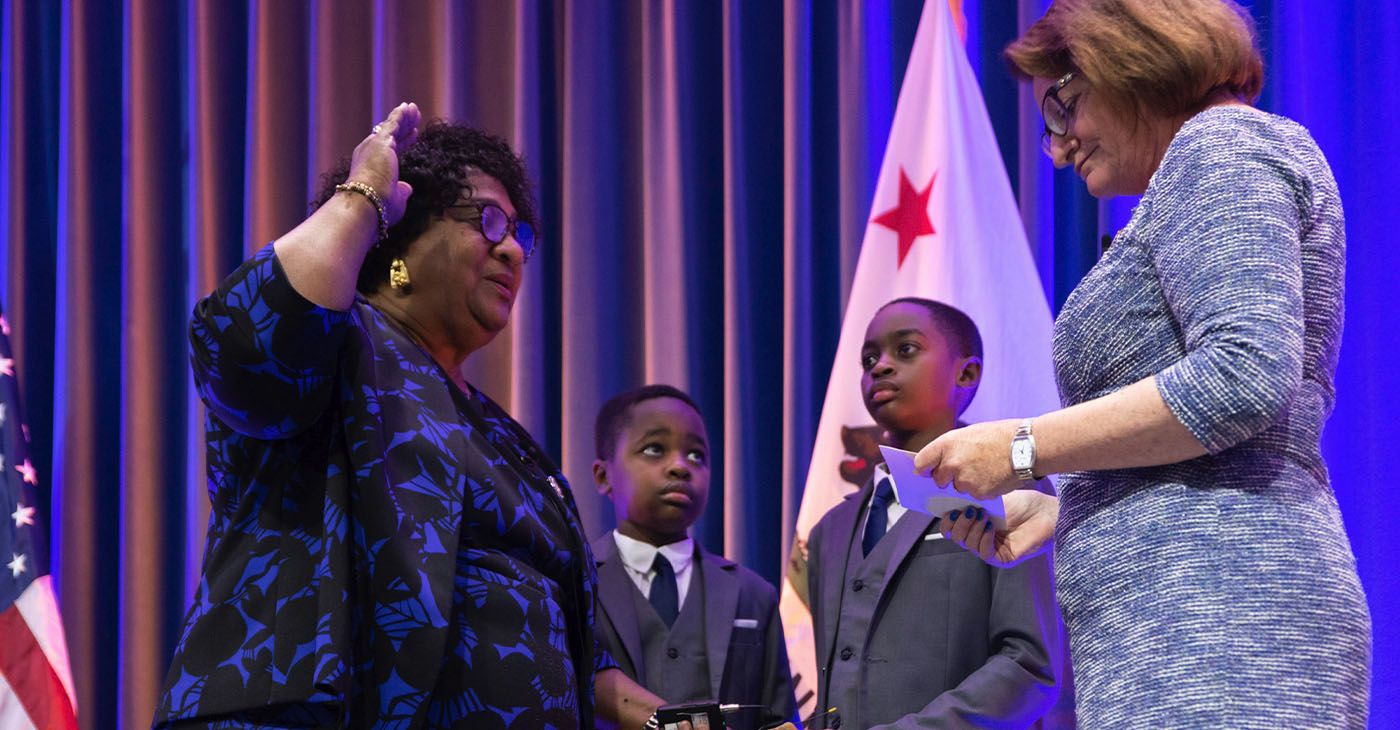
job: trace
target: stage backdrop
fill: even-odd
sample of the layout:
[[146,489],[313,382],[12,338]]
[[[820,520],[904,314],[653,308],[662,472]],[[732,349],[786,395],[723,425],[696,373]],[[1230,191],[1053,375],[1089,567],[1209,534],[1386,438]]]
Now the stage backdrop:
[[[697,538],[777,582],[793,525],[843,310],[897,93],[920,11],[920,0],[509,2],[161,0],[4,0],[0,18],[1,290],[9,317],[40,483],[52,486],[52,572],[66,623],[83,728],[147,726],[200,560],[207,509],[199,435],[200,412],[186,364],[186,318],[193,303],[246,256],[303,218],[316,177],[400,100],[503,134],[525,153],[538,180],[545,222],[542,250],[531,262],[511,328],[469,362],[469,377],[519,417],[572,476],[591,533],[611,527],[611,513],[589,485],[592,416],[606,396],[644,382],[664,380],[690,390],[704,409],[721,469]],[[1400,726],[1399,621],[1400,583],[1391,558],[1394,404],[1400,402],[1395,191],[1400,189],[1399,7],[1383,1],[1261,0],[1255,4],[1269,77],[1261,105],[1309,125],[1335,167],[1348,215],[1347,327],[1338,380],[1338,402],[1324,445],[1376,620],[1374,728]],[[1093,260],[1097,238],[1125,220],[1130,203],[1097,204],[1069,172],[1053,173],[1039,151],[1035,105],[996,59],[1001,46],[1042,11],[1044,0],[964,0],[968,53],[977,72],[1053,311]]]

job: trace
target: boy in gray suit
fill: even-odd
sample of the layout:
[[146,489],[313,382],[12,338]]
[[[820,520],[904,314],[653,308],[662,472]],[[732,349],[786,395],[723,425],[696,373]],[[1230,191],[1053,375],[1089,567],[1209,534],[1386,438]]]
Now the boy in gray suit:
[[[941,537],[935,517],[905,509],[895,498],[883,463],[861,489],[833,507],[811,531],[808,541],[808,584],[818,670],[818,708],[836,710],[817,719],[829,728],[1021,728],[1035,726],[1058,694],[1059,626],[1047,559],[1042,556],[1005,571],[989,567],[975,555]],[[974,323],[960,310],[928,299],[904,298],[885,304],[869,322],[861,351],[862,393],[868,412],[886,432],[888,444],[914,452],[954,426],[975,393],[982,373],[982,343]],[[978,510],[961,518],[985,519]]]
[[796,707],[775,589],[751,570],[702,549],[686,532],[704,510],[709,490],[710,458],[706,430],[697,405],[683,392],[668,385],[650,385],[617,395],[602,406],[595,422],[596,454],[592,473],[599,492],[612,500],[618,528],[592,542],[599,578],[597,636],[627,675],[671,704],[705,700],[754,706],[725,717],[733,730],[776,726],[796,718]]

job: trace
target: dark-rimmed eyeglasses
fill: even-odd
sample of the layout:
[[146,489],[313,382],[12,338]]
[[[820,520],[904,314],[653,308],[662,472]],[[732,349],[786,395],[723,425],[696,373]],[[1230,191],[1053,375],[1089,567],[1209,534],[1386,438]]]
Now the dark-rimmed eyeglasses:
[[448,206],[446,210],[463,209],[471,212],[464,218],[458,219],[472,224],[478,229],[486,240],[494,244],[502,242],[508,234],[513,236],[522,249],[524,262],[528,262],[535,250],[537,241],[534,229],[529,223],[513,219],[494,203],[475,201],[469,201]]
[[1042,150],[1053,157],[1051,143],[1051,136],[1063,137],[1068,131],[1074,119],[1078,104],[1078,96],[1073,97],[1067,105],[1059,96],[1059,92],[1077,76],[1072,70],[1060,77],[1043,95],[1040,107],[1044,123],[1044,130],[1040,139]]

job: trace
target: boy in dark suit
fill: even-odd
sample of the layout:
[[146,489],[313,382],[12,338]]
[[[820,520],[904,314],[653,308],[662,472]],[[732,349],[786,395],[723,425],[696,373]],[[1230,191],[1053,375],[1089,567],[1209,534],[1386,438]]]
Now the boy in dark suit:
[[[1047,558],[1042,556],[1007,570],[995,569],[940,535],[933,516],[906,510],[894,497],[883,463],[861,489],[832,508],[811,531],[808,542],[808,584],[818,670],[818,707],[837,710],[817,720],[832,728],[1021,728],[1034,726],[1056,698],[1060,635]],[[886,432],[889,445],[914,452],[954,426],[973,396],[982,376],[981,341],[974,323],[961,311],[928,299],[904,298],[885,304],[869,322],[861,351],[862,393],[868,412]],[[985,519],[980,511],[962,518]]]
[[709,489],[710,457],[706,430],[697,405],[684,392],[667,385],[650,385],[618,395],[602,406],[595,423],[596,460],[592,471],[599,493],[612,499],[618,528],[592,542],[599,577],[597,634],[623,670],[629,676],[670,703],[712,700],[756,706],[725,717],[734,730],[773,726],[795,719],[796,707],[775,589],[751,570],[702,549],[686,533],[705,508]]

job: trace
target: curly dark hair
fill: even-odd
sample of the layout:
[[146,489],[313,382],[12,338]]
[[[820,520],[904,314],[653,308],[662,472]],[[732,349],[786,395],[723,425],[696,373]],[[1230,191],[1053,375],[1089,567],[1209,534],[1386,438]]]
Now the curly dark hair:
[[[436,118],[421,128],[417,141],[401,154],[399,177],[414,188],[402,219],[389,229],[387,238],[371,248],[361,266],[356,287],[362,294],[372,294],[387,284],[390,261],[404,254],[410,244],[426,230],[432,218],[459,201],[464,191],[473,193],[467,181],[470,173],[481,172],[499,181],[509,196],[518,220],[527,222],[538,231],[537,206],[533,193],[533,185],[522,157],[516,154],[504,139],[467,126]],[[321,177],[319,189],[311,205],[313,212],[336,194],[335,186],[348,179],[350,160],[347,156]]]

